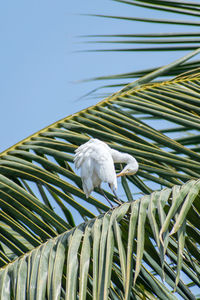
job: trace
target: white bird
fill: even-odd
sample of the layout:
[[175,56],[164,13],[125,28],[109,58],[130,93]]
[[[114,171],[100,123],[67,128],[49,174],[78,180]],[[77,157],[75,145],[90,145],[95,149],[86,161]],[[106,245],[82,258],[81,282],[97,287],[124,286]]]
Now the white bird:
[[[75,156],[74,158],[75,166],[77,169],[81,168],[81,175],[83,190],[87,198],[88,198],[96,186],[100,188],[101,182],[107,182],[117,199],[118,199],[115,191],[117,190],[117,177],[127,175],[132,175],[136,173],[139,167],[137,162],[135,158],[129,154],[120,152],[109,147],[106,143],[101,141],[98,139],[90,139],[89,141],[78,147],[75,151]],[[114,163],[125,163],[127,164],[123,170],[117,175],[115,171]],[[108,201],[112,207],[113,206],[102,190],[101,191]]]

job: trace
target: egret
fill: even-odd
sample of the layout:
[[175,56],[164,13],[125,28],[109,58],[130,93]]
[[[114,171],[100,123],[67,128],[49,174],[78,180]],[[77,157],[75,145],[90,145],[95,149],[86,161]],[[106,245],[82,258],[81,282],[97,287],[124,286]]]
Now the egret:
[[[92,139],[78,147],[75,151],[75,156],[74,158],[75,166],[77,169],[81,168],[81,177],[83,190],[87,198],[88,198],[95,187],[98,187],[111,206],[113,206],[109,199],[106,196],[100,186],[102,182],[107,182],[113,193],[117,199],[117,202],[121,204],[116,194],[117,186],[117,177],[128,175],[132,175],[136,173],[139,167],[137,162],[135,158],[129,154],[120,152],[111,148],[104,142],[98,139]],[[115,170],[114,163],[126,163],[126,165],[120,173],[116,174]]]

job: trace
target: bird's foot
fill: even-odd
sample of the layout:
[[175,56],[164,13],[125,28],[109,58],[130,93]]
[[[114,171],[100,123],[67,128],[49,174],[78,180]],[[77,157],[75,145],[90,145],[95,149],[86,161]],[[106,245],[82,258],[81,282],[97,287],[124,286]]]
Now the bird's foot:
[[114,201],[118,203],[118,205],[122,205],[123,203],[118,197],[114,189],[113,192],[113,193],[115,197],[114,199],[116,200]]

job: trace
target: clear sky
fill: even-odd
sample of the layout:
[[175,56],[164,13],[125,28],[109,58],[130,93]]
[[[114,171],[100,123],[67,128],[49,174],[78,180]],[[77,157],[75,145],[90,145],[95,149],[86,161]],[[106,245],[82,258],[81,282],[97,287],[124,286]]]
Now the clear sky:
[[[169,63],[177,57],[183,56],[185,52],[179,53],[162,54],[120,53],[83,53],[75,51],[92,48],[90,44],[83,44],[78,35],[101,33],[127,33],[146,32],[150,27],[154,31],[155,26],[144,23],[125,22],[79,15],[86,13],[98,13],[129,16],[137,15],[144,16],[140,9],[133,6],[129,6],[107,0],[95,1],[90,0],[80,1],[71,1],[61,0],[57,1],[47,0],[37,0],[31,1],[23,0],[11,1],[0,1],[0,38],[1,42],[0,53],[0,99],[1,107],[0,130],[0,152],[46,126],[60,119],[95,103],[96,99],[84,100],[86,99],[77,100],[78,98],[101,84],[97,82],[76,84],[75,81],[100,75],[107,75],[115,73],[127,72],[165,63]],[[151,16],[157,16],[157,12],[152,12]]]

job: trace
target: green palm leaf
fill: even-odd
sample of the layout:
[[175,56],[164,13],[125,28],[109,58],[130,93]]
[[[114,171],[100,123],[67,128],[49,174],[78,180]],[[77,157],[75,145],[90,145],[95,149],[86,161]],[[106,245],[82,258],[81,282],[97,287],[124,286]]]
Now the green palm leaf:
[[[0,192],[2,200],[1,207],[8,209],[8,203],[10,203],[13,216],[15,215],[14,208],[18,207],[20,201],[26,207],[21,210],[26,213],[28,219],[38,217],[38,213],[42,219],[47,221],[51,219],[54,213],[52,207],[63,211],[66,222],[59,220],[62,225],[58,225],[58,218],[50,225],[58,232],[75,225],[71,211],[71,208],[79,213],[79,223],[82,218],[93,218],[97,212],[84,207],[86,201],[95,208],[105,211],[109,208],[98,195],[98,192],[87,200],[82,190],[80,179],[73,167],[73,153],[77,146],[87,141],[91,137],[95,137],[105,141],[113,148],[134,155],[141,165],[137,175],[128,177],[126,181],[122,179],[121,194],[129,194],[129,200],[136,197],[129,191],[133,190],[138,193],[149,193],[160,186],[172,187],[174,183],[181,184],[192,178],[198,178],[200,170],[200,157],[198,152],[199,140],[197,131],[200,127],[199,110],[199,73],[198,68],[195,73],[184,75],[169,81],[136,86],[136,88],[129,88],[104,100],[98,104],[57,122],[14,146],[1,154],[0,167],[1,175],[0,180],[2,188]],[[48,199],[52,199],[51,205],[41,213],[42,202],[46,204]],[[163,117],[166,121],[167,131],[163,127]],[[27,210],[28,203],[32,203],[31,211]],[[108,197],[113,201],[113,196],[107,191]],[[194,148],[184,146],[191,142]],[[152,125],[156,119],[156,128]],[[33,217],[36,212],[37,217]],[[175,134],[178,138],[174,139]]]
[[[82,299],[112,299],[113,292],[116,299],[131,299],[135,295],[137,299],[147,298],[151,300],[155,296],[161,299],[178,299],[170,291],[175,287],[180,295],[185,299],[194,299],[187,285],[179,280],[180,270],[192,281],[199,274],[200,268],[198,257],[189,257],[185,243],[185,239],[194,243],[195,236],[188,234],[188,227],[197,226],[196,222],[188,211],[196,210],[196,213],[200,213],[198,202],[199,201],[200,181],[193,180],[182,186],[174,186],[141,198],[131,203],[126,203],[121,206],[77,227],[53,238],[10,264],[0,271],[0,293],[4,297],[1,299],[19,298],[23,299],[27,296],[43,300],[47,294],[49,299],[77,299],[77,295]],[[151,274],[144,266],[142,262],[146,263],[162,277],[161,264],[165,271],[165,279],[169,286],[168,288]],[[155,232],[160,232],[164,244],[168,244],[165,261],[163,255],[159,256],[164,250]],[[174,270],[170,263],[174,258],[173,253],[177,255],[177,270]],[[178,235],[179,245],[175,240],[174,235],[179,229],[182,233]],[[167,227],[171,229],[171,234],[165,234],[167,221],[170,220]],[[162,213],[166,214],[166,220],[163,225],[162,218]],[[153,204],[155,210],[151,210]],[[135,272],[132,271],[135,264]],[[177,278],[175,286],[174,278]],[[170,217],[176,215],[175,219]],[[144,289],[145,280],[147,284]],[[119,295],[118,289],[121,291]]]
[[[146,297],[151,299],[155,296],[161,299],[176,299],[170,291],[175,290],[185,299],[194,299],[190,289],[190,285],[199,285],[199,277],[200,267],[198,262],[199,252],[199,181],[200,165],[198,129],[200,125],[199,112],[199,90],[200,74],[198,69],[171,80],[160,83],[133,84],[95,105],[78,113],[57,122],[19,143],[1,154],[0,165],[0,202],[1,212],[0,232],[1,236],[0,249],[1,277],[1,295],[5,295],[6,282],[15,282],[9,289],[10,293],[16,293],[15,297],[23,299],[26,285],[38,287],[27,291],[29,297],[55,297],[59,295],[67,299],[75,299],[78,291],[81,298],[108,298],[125,299]],[[87,200],[82,190],[81,181],[73,165],[74,149],[92,137],[106,141],[114,149],[129,153],[138,159],[140,167],[137,175],[123,178],[119,190],[122,201],[136,200],[111,211],[96,190]],[[107,196],[114,202],[112,194],[106,189]],[[170,288],[165,287],[161,280],[166,281]],[[138,200],[140,193],[147,195]],[[187,281],[183,280],[182,273],[187,277]],[[161,278],[156,279],[154,272]],[[176,272],[171,261],[176,265]],[[98,212],[103,213],[96,218]],[[115,166],[120,169],[120,165]]]
[[[123,4],[129,6],[128,16],[97,14],[89,15],[96,17],[123,23],[127,23],[127,33],[110,32],[107,34],[82,35],[81,37],[85,44],[90,45],[90,48],[84,48],[83,52],[124,52],[124,56],[126,52],[133,52],[132,60],[134,61],[134,52],[140,52],[140,59],[142,60],[143,55],[147,56],[148,52],[149,62],[149,67],[144,70],[132,70],[127,73],[115,74],[107,76],[96,76],[87,80],[112,80],[112,84],[105,84],[91,92],[95,92],[100,89],[109,88],[109,90],[115,87],[126,86],[132,78],[139,78],[153,70],[151,62],[154,60],[153,66],[157,66],[157,56],[151,56],[151,53],[160,52],[195,50],[200,47],[199,17],[200,13],[200,7],[198,2],[184,1],[133,0],[129,1],[125,0],[113,0],[120,5]],[[165,73],[165,78],[177,75],[200,66],[199,60],[189,63],[185,63],[180,66],[175,66]],[[142,23],[153,24],[158,29],[153,31],[152,26],[146,26],[144,33],[141,25]],[[142,17],[153,12],[155,15],[158,10],[160,18],[152,17]],[[160,74],[160,76],[157,80],[161,80],[164,74]],[[173,25],[173,32],[171,32],[171,25]],[[138,7],[136,11],[134,7]],[[117,79],[118,83],[114,83]]]

